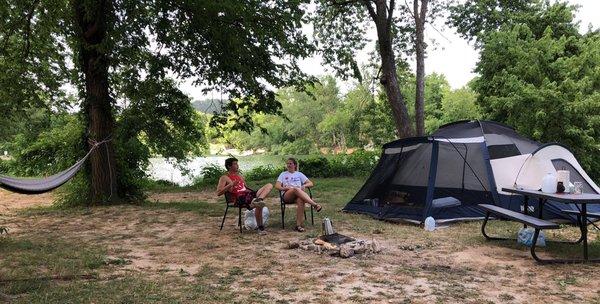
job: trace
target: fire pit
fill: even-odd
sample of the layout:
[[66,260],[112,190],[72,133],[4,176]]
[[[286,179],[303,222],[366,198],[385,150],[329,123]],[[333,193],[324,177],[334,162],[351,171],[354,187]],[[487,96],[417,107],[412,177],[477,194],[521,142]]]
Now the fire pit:
[[358,254],[372,254],[381,252],[382,250],[381,246],[375,241],[359,240],[337,233],[332,233],[334,234],[320,236],[314,239],[302,240],[293,240],[288,243],[288,248],[293,249],[298,248],[304,250],[317,252],[319,254],[327,254],[333,256],[338,256],[344,258],[348,258]]

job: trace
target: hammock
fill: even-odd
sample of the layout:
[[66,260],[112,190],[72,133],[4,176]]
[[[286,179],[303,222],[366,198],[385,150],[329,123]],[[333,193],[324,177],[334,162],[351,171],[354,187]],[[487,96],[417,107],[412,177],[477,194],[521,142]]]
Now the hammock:
[[95,143],[85,156],[68,169],[54,175],[43,178],[18,178],[0,175],[0,187],[13,192],[23,194],[39,194],[53,190],[61,186],[73,177],[82,167],[85,161],[100,144],[105,143],[111,139],[96,143]]

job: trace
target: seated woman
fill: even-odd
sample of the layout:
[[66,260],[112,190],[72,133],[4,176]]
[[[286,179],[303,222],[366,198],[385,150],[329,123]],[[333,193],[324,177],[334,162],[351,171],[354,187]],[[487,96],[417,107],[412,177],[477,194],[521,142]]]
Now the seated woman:
[[279,176],[275,185],[275,188],[283,193],[283,199],[285,203],[296,203],[297,207],[296,218],[296,230],[303,233],[306,229],[303,227],[304,217],[304,210],[305,204],[309,204],[315,207],[316,211],[320,213],[322,206],[316,203],[304,190],[307,187],[312,187],[314,184],[302,173],[298,171],[298,162],[293,158],[289,158],[286,163],[287,171],[282,172]]

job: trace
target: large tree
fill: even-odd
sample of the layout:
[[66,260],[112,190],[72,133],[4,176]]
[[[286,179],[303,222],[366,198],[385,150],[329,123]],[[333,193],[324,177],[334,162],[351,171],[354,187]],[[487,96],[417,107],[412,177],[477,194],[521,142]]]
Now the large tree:
[[319,0],[315,20],[315,31],[317,40],[321,45],[320,49],[326,62],[331,65],[338,74],[343,77],[354,76],[361,82],[362,78],[355,56],[368,44],[370,31],[373,27],[377,35],[377,54],[380,60],[380,69],[379,80],[385,90],[395,123],[398,137],[405,137],[413,135],[415,130],[409,118],[404,96],[401,92],[397,71],[399,61],[405,61],[400,55],[414,56],[416,61],[417,89],[415,96],[415,108],[416,116],[415,123],[417,135],[424,135],[424,100],[426,44],[424,35],[426,23],[430,22],[438,16],[443,6],[444,1],[413,0],[412,5],[406,2],[397,4],[395,0]]
[[[512,17],[500,23],[499,27],[473,32],[481,50],[481,56],[475,70],[481,75],[474,81],[473,86],[478,95],[477,100],[486,118],[504,122],[515,127],[518,131],[541,142],[560,142],[571,148],[586,169],[594,177],[598,179],[600,170],[600,159],[598,155],[600,122],[600,94],[600,75],[598,71],[600,67],[600,36],[597,30],[583,35],[578,32],[578,25],[573,20],[575,8],[565,3],[530,3],[524,10],[514,12]],[[495,24],[479,16],[473,15],[474,19],[468,24]],[[463,33],[470,36],[469,32],[465,26]]]
[[[152,150],[182,159],[202,141],[202,132],[198,129],[188,98],[177,89],[177,85],[169,76],[192,79],[207,90],[220,88],[235,102],[229,102],[221,115],[214,116],[212,126],[233,121],[232,128],[251,129],[254,125],[250,118],[252,113],[279,113],[281,108],[270,88],[300,84],[305,77],[298,68],[297,59],[309,55],[311,48],[300,29],[304,16],[304,0],[243,1],[89,0],[26,0],[0,2],[0,112],[13,114],[32,106],[51,108],[69,105],[63,89],[71,85],[79,89],[79,97],[74,106],[81,108],[81,116],[86,125],[85,141],[90,145],[111,138],[107,145],[92,155],[88,169],[91,202],[114,201],[134,191],[126,182],[129,173],[147,160],[148,154],[131,155],[130,146],[142,145]],[[171,143],[184,143],[178,147]]]

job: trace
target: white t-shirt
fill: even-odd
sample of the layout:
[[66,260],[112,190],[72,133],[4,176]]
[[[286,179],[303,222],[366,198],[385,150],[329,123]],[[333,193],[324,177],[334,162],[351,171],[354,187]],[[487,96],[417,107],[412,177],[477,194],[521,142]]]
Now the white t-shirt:
[[298,171],[293,172],[295,173],[291,173],[288,171],[283,171],[279,176],[277,180],[277,181],[281,183],[283,187],[292,187],[301,188],[301,187],[308,179],[304,174]]

